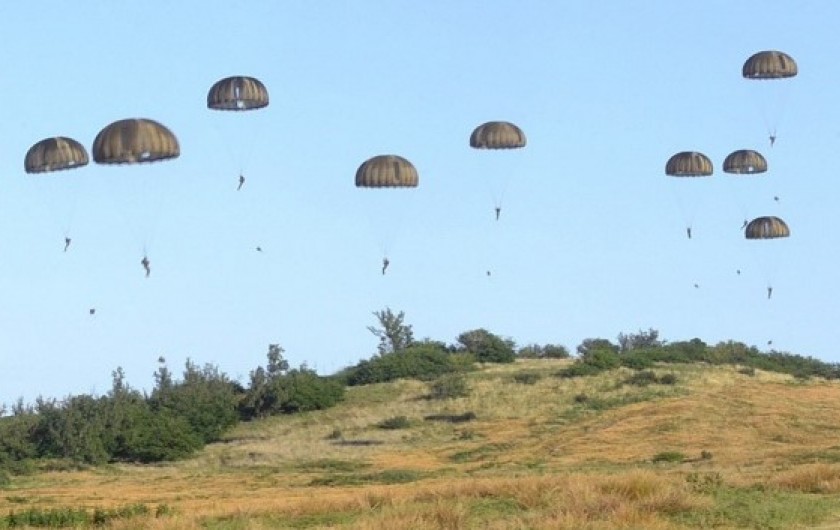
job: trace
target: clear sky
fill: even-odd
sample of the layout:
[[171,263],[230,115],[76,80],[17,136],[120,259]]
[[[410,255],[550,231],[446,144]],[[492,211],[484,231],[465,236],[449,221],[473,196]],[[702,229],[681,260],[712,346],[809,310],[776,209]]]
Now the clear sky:
[[[305,362],[325,374],[374,354],[373,310],[404,311],[417,336],[453,342],[461,331],[482,327],[522,344],[559,343],[572,350],[586,337],[608,338],[653,327],[667,340],[736,340],[837,362],[840,236],[835,223],[839,187],[834,160],[840,146],[840,113],[837,24],[840,4],[828,1],[583,2],[531,1],[313,1],[179,2],[156,0],[4,3],[0,11],[0,89],[4,102],[0,125],[0,402],[109,390],[112,369],[123,367],[132,386],[149,389],[159,355],[178,373],[188,357],[246,381],[249,370],[264,363],[269,343],[280,343],[293,366]],[[26,175],[22,159],[31,145],[47,136],[70,136],[90,148],[98,131],[116,119],[147,117],[166,124],[180,139],[180,159],[130,167],[89,166],[59,173]],[[206,92],[215,81],[230,75],[256,76],[267,85],[272,102],[262,111],[229,114],[206,109]],[[366,158],[399,153],[417,166],[421,184],[413,191],[355,189],[354,172]],[[514,152],[478,151],[467,145],[472,128],[491,119],[515,122],[528,136],[528,147]],[[799,76],[780,82],[747,81],[741,77],[741,64],[757,50],[780,49],[797,59]],[[715,162],[715,175],[692,182],[664,176],[667,158],[683,150],[702,151]],[[734,177],[720,171],[726,154],[745,147],[763,152],[771,170],[762,177]],[[793,234],[785,241],[746,241],[740,229],[743,219],[776,214],[787,221]],[[504,189],[502,216],[495,222],[493,195]],[[145,250],[153,266],[148,280],[139,264]],[[379,272],[384,251],[392,262],[385,276]],[[248,179],[242,191],[235,190],[240,170]],[[771,150],[767,137],[773,127],[779,139]],[[65,232],[74,242],[62,252]]]

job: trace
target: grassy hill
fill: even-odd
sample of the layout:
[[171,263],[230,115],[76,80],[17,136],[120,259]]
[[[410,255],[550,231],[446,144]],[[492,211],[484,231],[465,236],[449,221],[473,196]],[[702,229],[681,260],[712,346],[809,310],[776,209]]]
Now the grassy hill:
[[56,515],[98,508],[109,528],[241,529],[346,527],[367,529],[478,528],[840,528],[840,383],[720,366],[670,365],[653,368],[654,378],[624,368],[589,377],[566,379],[554,375],[571,361],[533,360],[506,365],[488,365],[467,375],[469,396],[447,400],[429,399],[429,385],[412,380],[349,388],[345,402],[329,410],[244,423],[188,461],[156,466],[115,465],[79,470],[46,471],[16,478],[0,491],[0,513]]

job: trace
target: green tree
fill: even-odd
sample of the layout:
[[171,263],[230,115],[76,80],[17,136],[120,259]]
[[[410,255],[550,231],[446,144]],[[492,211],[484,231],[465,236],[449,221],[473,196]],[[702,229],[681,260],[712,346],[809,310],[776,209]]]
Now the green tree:
[[597,351],[606,351],[614,353],[619,353],[619,347],[607,339],[599,338],[586,338],[576,348],[579,357],[584,358]]
[[456,340],[461,345],[462,350],[474,355],[478,362],[509,363],[515,361],[515,343],[509,339],[504,339],[482,328],[461,333]]
[[379,326],[368,326],[367,329],[379,339],[378,350],[379,355],[383,355],[400,352],[414,343],[412,326],[404,323],[405,316],[403,310],[396,314],[389,308],[384,309],[386,310],[376,311],[373,314],[379,322]]
[[659,331],[650,327],[647,331],[643,330],[639,330],[639,332],[626,334],[620,332],[617,338],[619,351],[622,354],[633,350],[658,348],[664,345],[664,341],[659,339]]

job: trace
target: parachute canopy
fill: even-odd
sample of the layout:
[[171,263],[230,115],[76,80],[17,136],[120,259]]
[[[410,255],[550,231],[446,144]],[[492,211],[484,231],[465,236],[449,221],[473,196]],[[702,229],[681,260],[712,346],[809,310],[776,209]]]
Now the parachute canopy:
[[207,96],[207,107],[214,110],[239,111],[254,110],[266,107],[269,103],[269,97],[268,92],[264,84],[256,78],[244,76],[232,76],[217,81],[210,89]]
[[713,165],[710,159],[705,155],[701,153],[692,151],[686,151],[675,154],[667,161],[665,171],[667,175],[677,177],[694,177],[709,176],[713,174]]
[[178,141],[174,134],[162,124],[150,119],[137,118],[116,121],[102,129],[96,136],[93,146],[93,155],[95,162],[102,164],[126,164],[143,163],[177,158],[180,153]]
[[472,133],[470,137],[470,147],[478,149],[508,149],[521,148],[525,146],[527,142],[525,134],[519,127],[512,123],[503,121],[491,121],[478,126]]
[[778,51],[762,51],[753,55],[747,59],[742,68],[742,74],[744,78],[761,80],[789,78],[797,75],[798,71],[797,65],[793,58],[785,53]]
[[81,143],[71,138],[63,137],[54,137],[40,140],[29,149],[25,157],[24,165],[26,173],[39,173],[63,170],[84,166],[88,164],[89,160],[87,152]]
[[746,239],[769,239],[789,237],[790,231],[786,223],[780,218],[772,216],[757,218],[748,223],[745,229],[745,235]]
[[355,182],[357,187],[385,188],[392,187],[417,187],[419,179],[416,168],[405,158],[395,155],[380,155],[371,158],[361,164],[356,173]]
[[727,173],[736,174],[755,174],[767,172],[767,162],[763,155],[756,151],[752,150],[738,150],[729,154],[725,159],[723,165],[723,171]]

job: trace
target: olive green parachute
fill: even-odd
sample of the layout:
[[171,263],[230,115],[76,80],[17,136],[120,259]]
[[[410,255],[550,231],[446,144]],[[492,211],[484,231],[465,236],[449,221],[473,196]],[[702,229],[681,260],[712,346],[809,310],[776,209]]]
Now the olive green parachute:
[[144,163],[177,158],[180,153],[179,143],[174,134],[162,124],[150,119],[137,118],[120,120],[112,123],[101,130],[95,138],[92,151],[95,162],[102,164],[125,164]]
[[491,121],[478,126],[472,133],[470,137],[470,147],[478,149],[509,149],[522,148],[526,145],[527,141],[525,134],[519,127],[512,123],[503,121]]
[[416,168],[405,158],[395,155],[380,155],[371,158],[361,164],[356,173],[355,182],[356,187],[381,188],[417,187],[419,179]]
[[790,231],[786,223],[780,218],[772,216],[757,218],[748,223],[745,229],[745,235],[746,239],[772,239],[789,237]]
[[725,159],[723,165],[723,171],[727,173],[736,174],[755,174],[767,172],[767,162],[763,155],[756,151],[752,150],[738,150],[729,154]]
[[239,111],[254,110],[266,107],[269,103],[269,97],[268,92],[264,84],[256,78],[244,76],[232,76],[217,81],[210,89],[207,96],[207,107],[214,110],[233,111]]
[[713,174],[713,165],[710,159],[705,155],[699,152],[690,151],[686,151],[675,154],[667,161],[665,171],[666,175],[677,177],[696,177],[709,176]]
[[793,77],[797,75],[798,71],[797,65],[793,58],[785,53],[778,51],[762,51],[753,55],[747,59],[742,68],[742,74],[744,78],[761,80],[780,79]]
[[89,160],[87,152],[81,143],[71,138],[58,136],[41,140],[32,146],[28,151],[25,157],[24,165],[26,173],[40,173],[70,169],[84,166],[88,164]]

